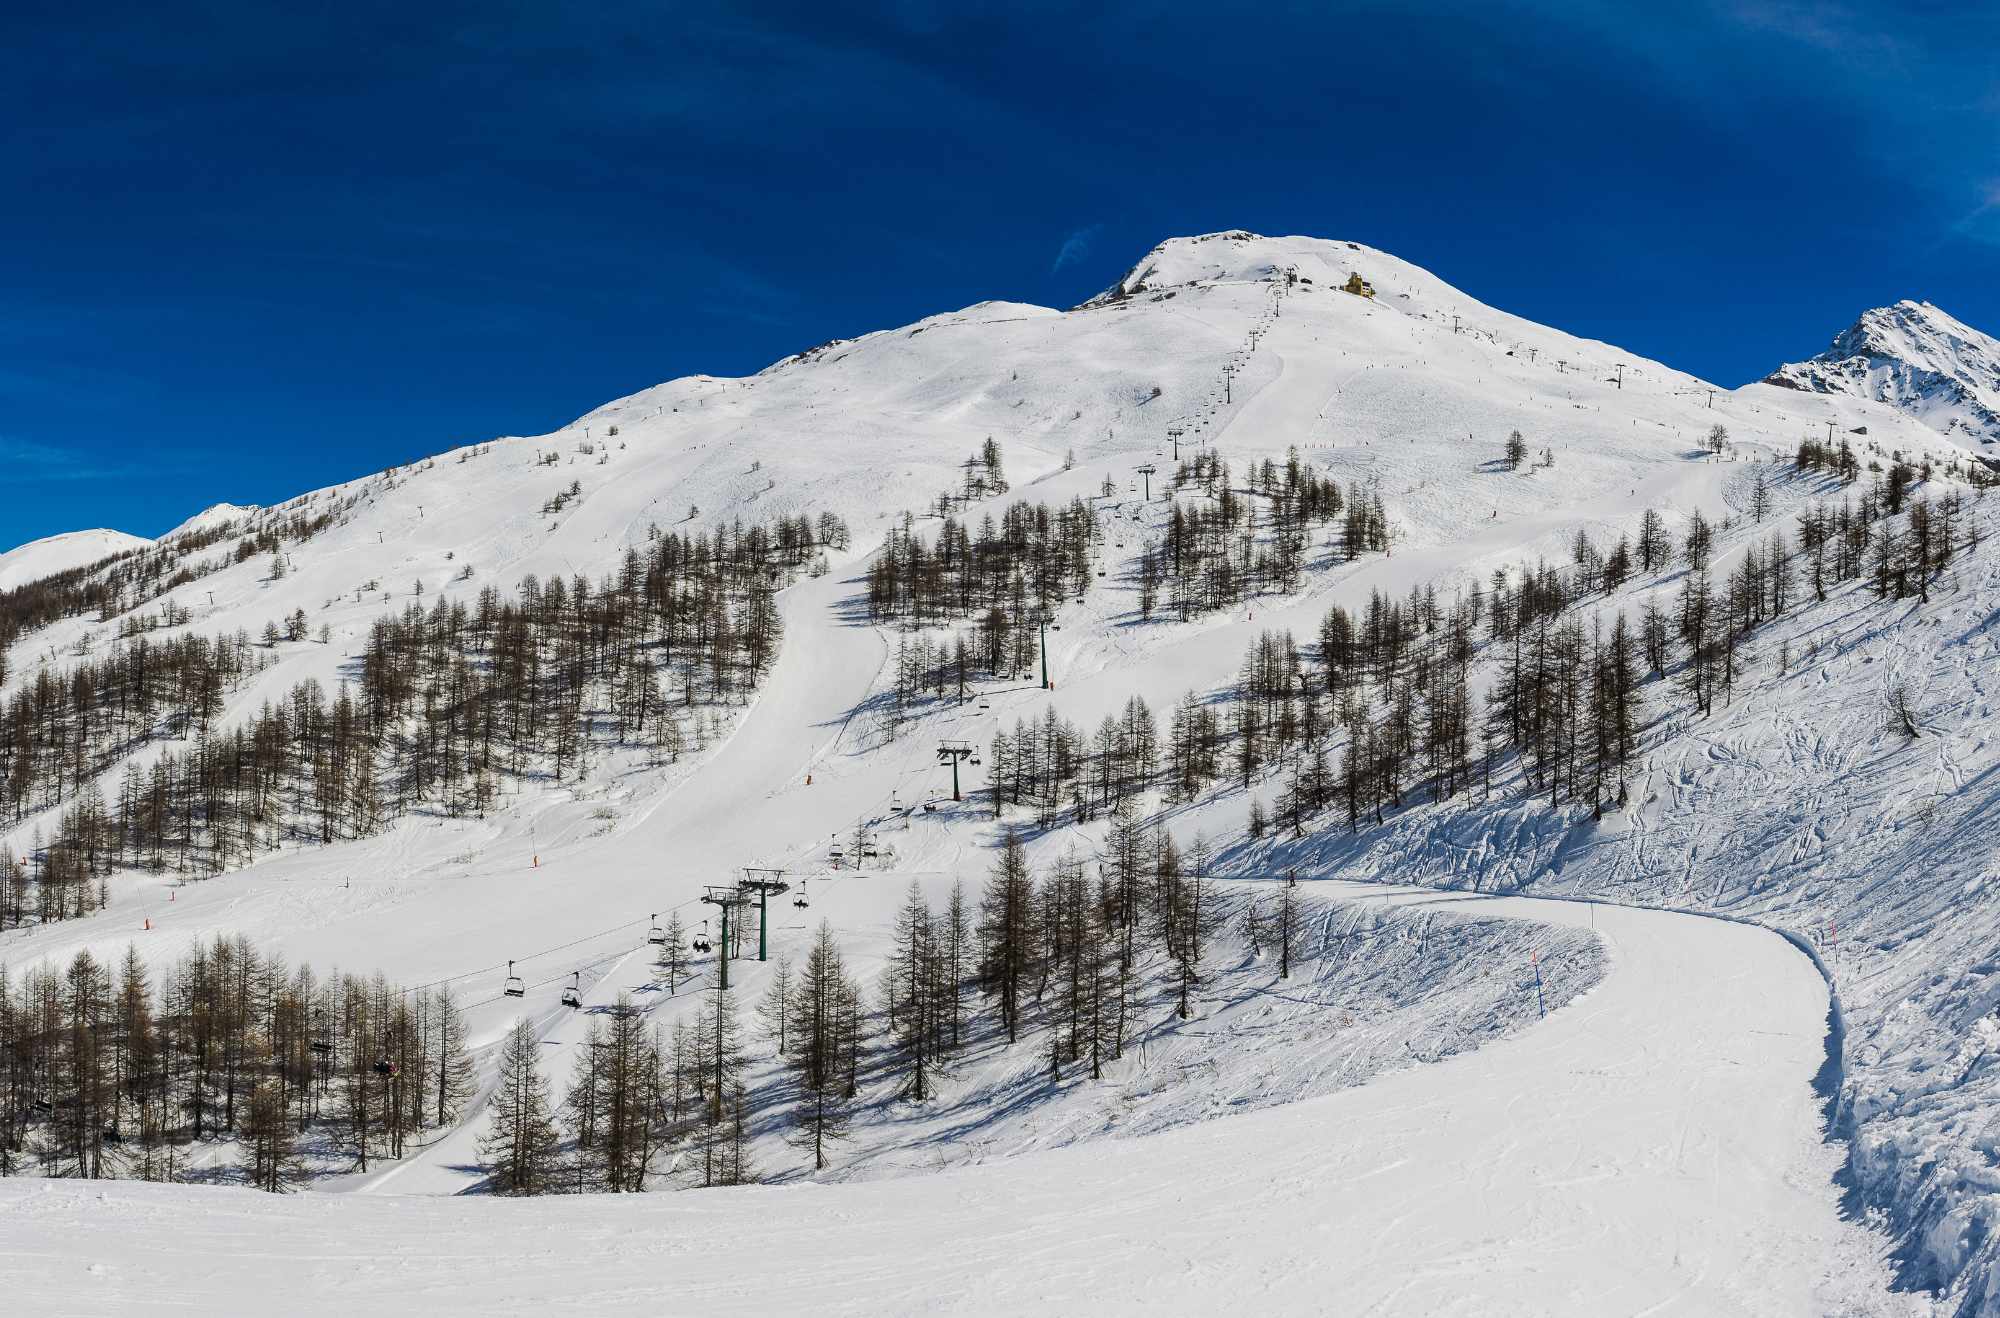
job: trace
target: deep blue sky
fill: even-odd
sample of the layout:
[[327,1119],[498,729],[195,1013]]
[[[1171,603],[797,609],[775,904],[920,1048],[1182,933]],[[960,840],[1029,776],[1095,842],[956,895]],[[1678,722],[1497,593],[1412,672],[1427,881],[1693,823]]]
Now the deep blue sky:
[[1817,350],[1863,308],[1912,295],[2000,331],[2000,18],[1992,4],[1301,3],[1242,13],[1215,3],[783,5],[216,3],[82,7],[15,0],[0,45],[0,489],[0,544],[100,524],[154,535],[212,501],[266,502],[473,439],[544,431],[605,400],[681,373],[747,373],[795,349],[995,296],[1069,306],[1110,283],[1161,237],[1231,227],[1355,238],[1392,250],[1497,306],[1734,384]]

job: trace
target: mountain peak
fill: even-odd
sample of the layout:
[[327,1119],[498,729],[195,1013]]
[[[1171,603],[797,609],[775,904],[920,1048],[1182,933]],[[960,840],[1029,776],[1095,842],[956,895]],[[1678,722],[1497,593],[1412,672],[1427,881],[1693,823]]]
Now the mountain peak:
[[1962,322],[1926,300],[1906,299],[1864,312],[1821,353],[1802,362],[1784,364],[1764,380],[1768,384],[1807,392],[1848,394],[1890,404],[1945,434],[1979,446],[2000,443],[2000,341]]
[[1364,260],[1386,256],[1354,242],[1301,236],[1267,237],[1241,228],[1166,239],[1154,247],[1116,284],[1084,305],[1107,305],[1145,294],[1161,294],[1189,286],[1222,283],[1254,283],[1291,276],[1318,283],[1342,280]]

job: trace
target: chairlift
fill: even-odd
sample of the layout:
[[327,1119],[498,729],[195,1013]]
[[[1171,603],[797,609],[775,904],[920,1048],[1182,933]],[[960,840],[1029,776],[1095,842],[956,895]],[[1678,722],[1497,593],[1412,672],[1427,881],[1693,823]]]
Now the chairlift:
[[666,941],[666,935],[664,930],[657,920],[657,912],[651,916],[651,924],[647,942],[653,945],[664,945]]
[[580,984],[580,971],[573,971],[572,984],[562,989],[561,1000],[562,1005],[575,1009],[581,1007]]
[[979,711],[988,711],[991,707],[988,699],[981,697],[978,702],[977,707]]
[[708,921],[704,919],[702,930],[693,937],[691,945],[694,952],[704,953],[711,951],[711,945],[708,934]]
[[122,1136],[118,1127],[113,1123],[103,1128],[102,1137],[105,1143],[115,1145],[122,1144]]
[[375,1074],[386,1078],[396,1076],[398,1068],[397,1063],[386,1056],[382,1056],[375,1062],[372,1069]]
[[794,899],[793,904],[796,908],[804,909],[809,907],[809,902],[807,898],[805,884],[803,879],[797,894]]
[[[879,858],[879,853],[877,847],[872,842],[865,845],[860,853],[863,858]],[[978,763],[975,759],[974,763]]]
[[508,974],[503,989],[503,996],[518,998],[525,996],[525,986],[521,978],[514,973],[514,963],[511,959],[508,963]]
[[970,765],[979,766],[982,762],[976,753],[969,758]]
[[47,1098],[37,1098],[31,1102],[32,1109],[38,1113],[45,1115],[52,1113],[53,1109],[52,1103]]

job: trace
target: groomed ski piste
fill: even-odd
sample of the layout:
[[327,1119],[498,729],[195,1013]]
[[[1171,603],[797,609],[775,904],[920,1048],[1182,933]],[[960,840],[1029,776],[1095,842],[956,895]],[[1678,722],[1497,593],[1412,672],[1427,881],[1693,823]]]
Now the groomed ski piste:
[[[1593,818],[1500,788],[1488,802],[1417,803],[1378,827],[1251,840],[1243,819],[1277,784],[1211,793],[1166,815],[1176,837],[1207,836],[1236,903],[1296,870],[1318,929],[1293,980],[1232,943],[1189,1021],[1150,1017],[1106,1081],[1036,1086],[1034,1046],[981,1052],[925,1111],[884,1101],[816,1178],[761,1113],[757,1187],[513,1201],[478,1193],[478,1115],[402,1160],[282,1198],[221,1186],[0,1179],[0,1288],[26,1312],[320,1312],[1311,1312],[1397,1314],[1993,1314],[1999,1197],[1990,832],[1999,759],[1983,731],[2000,585],[1986,548],[1965,555],[1924,605],[1877,602],[1856,582],[1769,625],[1733,703],[1702,720],[1661,699],[1628,810]],[[107,911],[0,937],[7,965],[139,946],[156,963],[215,932],[243,933],[292,960],[460,990],[485,1064],[517,1014],[535,1021],[559,1087],[592,1014],[630,992],[657,1021],[693,1007],[713,960],[670,994],[656,981],[647,927],[753,864],[805,880],[810,909],[777,908],[771,952],[797,956],[821,918],[872,983],[912,878],[937,902],[956,879],[977,891],[1000,838],[975,768],[957,805],[934,748],[1055,711],[1089,729],[1137,693],[1163,714],[1187,691],[1225,687],[1258,631],[1312,635],[1328,606],[1433,583],[1442,591],[1635,527],[1642,511],[1744,515],[1754,472],[1773,476],[1778,520],[1840,491],[1776,466],[1802,439],[1867,428],[1869,450],[1964,462],[1966,449],[1880,402],[1754,385],[1733,392],[1493,310],[1385,253],[1347,243],[1223,234],[1162,244],[1113,294],[1067,313],[998,302],[815,350],[746,380],[683,379],[611,404],[550,437],[502,440],[287,505],[361,495],[349,517],[296,550],[286,578],[238,562],[180,591],[195,631],[232,633],[303,607],[331,640],[290,643],[231,703],[239,717],[308,675],[332,687],[385,603],[358,585],[420,581],[448,598],[529,575],[602,574],[648,530],[833,510],[854,529],[853,549],[779,597],[786,631],[775,669],[711,744],[662,769],[612,755],[581,783],[529,782],[482,820],[410,815],[363,841],[295,849],[219,877],[121,876]],[[1081,496],[1131,530],[1049,645],[1052,691],[1011,679],[897,727],[882,699],[896,638],[856,607],[867,557],[906,510],[921,516],[991,435],[1015,488],[961,514]],[[1242,471],[1266,457],[1378,483],[1395,529],[1391,554],[1310,570],[1300,591],[1191,621],[1138,621],[1131,566],[1167,505],[1134,489],[1171,424]],[[1926,734],[1911,745],[1883,725],[1882,687],[1892,673],[1917,685]],[[885,853],[877,868],[830,870],[827,843],[872,820]],[[1033,836],[1033,862],[1095,853],[1102,823]],[[26,648],[58,658],[104,622],[78,617],[38,631]],[[1517,473],[1493,461],[1515,427],[1556,465]],[[1637,581],[1597,607],[1607,613],[1678,586],[1679,567]],[[1766,529],[1745,524],[1718,537],[1717,571]],[[737,960],[732,977],[753,1001],[771,964]],[[1716,421],[1730,427],[1733,462],[1699,451]],[[1541,1017],[1533,964],[1566,977]],[[539,511],[558,478],[584,493],[554,516]],[[531,986],[520,1001],[499,994],[509,959]],[[1337,291],[1354,271],[1373,282],[1373,300]],[[579,971],[584,1010],[557,1003]]]

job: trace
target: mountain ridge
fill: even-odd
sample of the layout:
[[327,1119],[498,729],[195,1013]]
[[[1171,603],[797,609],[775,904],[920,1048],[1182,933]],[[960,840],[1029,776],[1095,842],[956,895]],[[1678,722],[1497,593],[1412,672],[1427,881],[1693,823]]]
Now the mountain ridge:
[[1863,397],[1894,406],[1950,438],[1962,434],[1980,446],[2000,444],[2000,342],[1926,301],[1906,299],[1866,311],[1833,339],[1827,350],[1803,361],[1784,364],[1759,382],[1795,391]]

